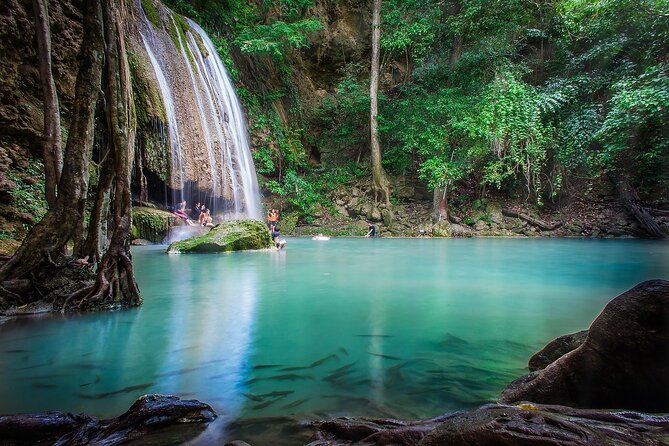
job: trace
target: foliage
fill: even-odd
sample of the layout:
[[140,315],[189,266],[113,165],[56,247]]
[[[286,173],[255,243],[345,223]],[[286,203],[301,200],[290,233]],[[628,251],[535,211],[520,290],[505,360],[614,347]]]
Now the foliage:
[[33,218],[35,222],[39,222],[46,212],[48,207],[45,197],[45,188],[43,168],[41,161],[32,161],[25,167],[10,168],[7,172],[8,178],[16,184],[9,192],[13,200],[14,207],[20,212],[28,214]]
[[244,53],[267,53],[278,59],[282,58],[288,48],[301,48],[309,45],[308,34],[321,29],[321,22],[315,19],[306,19],[291,23],[280,21],[276,21],[270,25],[261,24],[257,24],[242,30],[239,34],[235,42],[241,49]]
[[[669,42],[669,6],[665,0],[556,0],[552,2],[530,2],[522,0],[387,0],[383,2],[381,39],[383,63],[379,119],[385,168],[393,174],[415,176],[431,188],[455,190],[464,183],[483,191],[487,186],[540,204],[552,199],[573,178],[598,178],[611,172],[627,175],[642,192],[669,193],[669,131],[667,127],[669,92],[667,66]],[[298,51],[310,45],[310,36],[329,20],[311,0],[190,0],[170,0],[171,6],[185,12],[189,7],[206,26],[229,67],[233,64],[230,54],[237,49],[281,78],[269,87],[240,89],[255,142],[254,159],[260,172],[268,178],[265,188],[283,197],[302,219],[310,219],[334,187],[366,173],[364,168],[369,151],[369,54],[364,51],[336,67],[328,73],[327,92],[316,101],[297,92],[295,71],[311,63],[312,52]],[[308,152],[319,153],[321,165],[314,168],[308,161]],[[451,199],[451,205],[465,204]]]

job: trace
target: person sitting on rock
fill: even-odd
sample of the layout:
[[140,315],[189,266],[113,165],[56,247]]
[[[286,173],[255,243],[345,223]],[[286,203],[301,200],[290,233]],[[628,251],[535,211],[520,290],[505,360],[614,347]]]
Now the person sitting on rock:
[[183,200],[183,201],[179,203],[176,210],[172,213],[177,216],[183,219],[183,220],[188,221],[189,219],[188,215],[187,215],[185,210],[186,208],[186,200]]
[[203,209],[201,208],[205,205],[202,205],[199,201],[194,208],[191,213],[191,219],[199,221],[200,216],[202,213]]

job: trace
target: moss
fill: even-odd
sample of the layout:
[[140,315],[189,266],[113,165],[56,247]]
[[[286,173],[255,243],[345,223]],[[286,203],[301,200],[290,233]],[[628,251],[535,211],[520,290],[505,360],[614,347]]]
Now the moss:
[[166,252],[171,253],[205,253],[249,250],[266,249],[272,246],[271,237],[264,223],[256,220],[242,220],[236,221],[225,222],[216,226],[208,233],[204,235],[173,243],[169,246]]
[[141,0],[141,4],[144,11],[149,22],[159,30],[162,29],[162,22],[160,16],[159,10],[153,2],[153,0]]
[[174,222],[176,218],[173,214],[161,210],[139,207],[141,208],[134,208],[132,212],[132,218],[133,222],[131,231],[133,238],[140,238],[159,243],[166,237],[170,227]]

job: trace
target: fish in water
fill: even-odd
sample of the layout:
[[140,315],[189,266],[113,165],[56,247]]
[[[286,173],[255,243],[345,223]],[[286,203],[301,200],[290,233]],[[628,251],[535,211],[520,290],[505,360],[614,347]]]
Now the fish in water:
[[44,383],[32,383],[31,386],[35,388],[39,388],[46,389],[55,388],[58,386],[54,384]]
[[294,366],[290,367],[286,367],[279,370],[281,371],[292,371],[309,369],[311,367],[309,366]]
[[343,347],[341,347],[340,346],[339,351],[342,353],[347,356],[349,356],[349,354],[347,350]]
[[331,359],[338,359],[337,355],[336,354],[332,354],[311,363],[309,367],[312,368],[316,367]]
[[350,363],[336,369],[331,372],[333,373],[337,373],[342,371],[347,370],[354,366],[357,362],[357,361]]
[[386,359],[393,360],[402,360],[402,358],[394,356],[389,355],[381,354],[371,352],[367,352],[371,355],[379,357]]
[[277,375],[269,377],[266,379],[275,380],[292,380],[309,379],[313,379],[313,377],[308,375],[290,374],[284,374],[282,375]]
[[53,359],[49,359],[46,363],[29,366],[22,367],[15,369],[17,371],[26,370],[43,367],[48,366],[53,364]]
[[262,409],[276,402],[276,400],[270,400],[263,403],[256,405],[251,408],[253,410],[257,410]]
[[393,337],[392,335],[380,334],[357,334],[356,337],[364,337],[375,338],[373,337],[382,338],[388,338]]
[[309,400],[307,399],[299,399],[301,400],[297,400],[284,406],[281,407],[284,409],[288,409],[296,407],[303,404]]
[[288,391],[275,391],[259,395],[258,396],[262,398],[273,397],[285,397],[295,392],[296,391],[290,390],[286,390]]
[[353,373],[353,370],[347,369],[329,375],[324,378],[323,380],[328,381],[335,381],[343,377],[352,373]]
[[249,393],[243,393],[242,395],[251,400],[254,401],[258,402],[263,401],[263,397],[261,396],[254,395]]
[[255,370],[259,369],[263,369],[272,368],[281,367],[281,365],[275,364],[259,364],[261,365],[256,365],[252,367]]
[[194,346],[190,346],[177,349],[167,352],[170,353],[168,354],[175,353],[190,350],[199,348],[199,346],[195,345]]
[[177,370],[167,372],[155,375],[155,377],[164,377],[180,375],[188,373],[197,370],[201,369],[201,367],[194,367],[190,368],[185,368]]
[[144,390],[154,385],[154,382],[130,386],[114,391],[95,394],[84,394],[78,393],[76,394],[79,398],[97,400],[124,393],[127,393],[139,390]]
[[81,363],[77,364],[73,364],[70,366],[74,368],[85,369],[98,369],[104,367],[102,366],[97,364],[87,363]]
[[22,353],[30,353],[33,351],[31,350],[16,349],[14,350],[5,350],[5,353],[15,354]]

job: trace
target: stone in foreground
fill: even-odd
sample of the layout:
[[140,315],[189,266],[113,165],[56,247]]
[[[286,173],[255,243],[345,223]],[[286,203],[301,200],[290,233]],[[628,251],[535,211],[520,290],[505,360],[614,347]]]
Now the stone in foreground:
[[215,226],[205,235],[194,237],[170,244],[166,252],[170,254],[179,253],[216,253],[234,251],[267,249],[272,246],[272,240],[266,225],[262,222],[255,220],[236,220],[222,223]]
[[453,413],[430,419],[407,421],[388,419],[354,418],[341,418],[313,423],[316,432],[308,446],[376,445],[429,446],[465,446],[488,445],[528,446],[535,445],[553,446],[578,445],[661,445],[669,423],[669,417],[648,415],[634,412],[610,412],[599,410],[588,410],[557,406],[522,404],[516,406],[489,404],[473,410]]
[[558,404],[579,407],[616,409],[621,408],[653,412],[669,412],[669,280],[650,280],[638,285],[610,301],[592,324],[585,340],[581,345],[560,357],[540,371],[529,374],[511,383],[502,393],[502,401],[509,403],[521,401],[530,401],[549,404]]
[[0,416],[0,444],[7,445],[40,444],[50,444],[61,446],[103,445],[108,446],[123,444],[163,428],[184,424],[189,425],[213,421],[216,417],[214,410],[208,405],[196,400],[182,400],[177,397],[155,394],[140,396],[127,412],[112,420],[100,420],[83,414],[75,415],[58,412],[49,412],[42,414],[24,414]]

